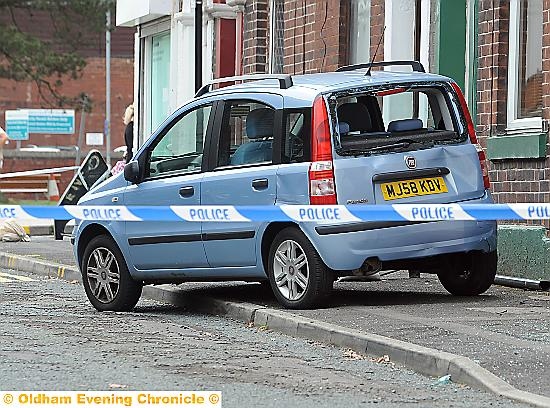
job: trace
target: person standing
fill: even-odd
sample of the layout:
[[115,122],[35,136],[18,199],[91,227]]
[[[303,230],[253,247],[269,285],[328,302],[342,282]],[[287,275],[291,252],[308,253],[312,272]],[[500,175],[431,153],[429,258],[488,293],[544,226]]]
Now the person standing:
[[3,151],[4,145],[8,143],[9,139],[7,134],[4,130],[4,129],[0,127],[0,172],[2,171],[3,165]]
[[123,123],[126,125],[124,134],[126,147],[126,163],[130,162],[133,156],[133,143],[134,133],[133,129],[134,109],[134,105],[130,104],[126,109],[123,118]]

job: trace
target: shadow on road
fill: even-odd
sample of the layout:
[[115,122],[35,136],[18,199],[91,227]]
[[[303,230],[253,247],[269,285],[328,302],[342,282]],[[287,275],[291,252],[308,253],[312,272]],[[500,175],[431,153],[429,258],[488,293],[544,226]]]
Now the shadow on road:
[[[337,283],[326,307],[331,308],[353,306],[373,306],[435,304],[468,304],[473,305],[482,304],[486,306],[491,303],[495,303],[502,299],[502,295],[491,290],[486,294],[478,296],[453,296],[439,288],[437,282],[431,287],[417,287],[426,283],[421,279],[416,282],[409,280],[391,280],[379,282],[362,283]],[[189,295],[214,297],[219,299],[251,303],[276,308],[281,308],[270,289],[258,283],[225,283],[183,284],[178,287]]]

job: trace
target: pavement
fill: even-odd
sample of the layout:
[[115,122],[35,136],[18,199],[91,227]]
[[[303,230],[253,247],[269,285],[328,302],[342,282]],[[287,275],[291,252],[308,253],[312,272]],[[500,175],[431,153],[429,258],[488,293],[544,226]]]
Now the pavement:
[[390,361],[379,360],[344,349],[296,338],[226,318],[196,313],[190,310],[143,298],[132,313],[99,313],[89,306],[81,285],[62,280],[2,268],[0,274],[9,276],[10,282],[0,282],[0,401],[4,390],[41,390],[106,391],[107,396],[116,391],[177,390],[221,391],[223,408],[260,407],[332,408],[337,407],[467,407],[527,407],[456,383],[442,383],[399,367]]
[[[224,314],[289,334],[347,347],[374,355],[388,354],[392,360],[425,374],[434,375],[451,372],[454,380],[539,406],[550,406],[550,386],[546,380],[550,373],[550,297],[549,292],[534,292],[494,286],[484,295],[476,297],[455,297],[448,295],[433,276],[427,274],[413,280],[400,273],[386,276],[381,282],[363,283],[337,283],[329,308],[288,312],[281,310],[270,292],[257,284],[238,283],[190,283],[167,288],[149,287],[144,295],[172,302],[194,303],[188,299],[202,299],[204,312]],[[12,260],[11,265],[24,265],[27,271],[42,261],[46,264],[53,262],[52,273],[70,279],[78,279],[69,241],[54,241],[49,237],[37,237],[30,243],[3,243],[0,252],[23,255],[22,260]],[[206,299],[218,299],[207,304]]]

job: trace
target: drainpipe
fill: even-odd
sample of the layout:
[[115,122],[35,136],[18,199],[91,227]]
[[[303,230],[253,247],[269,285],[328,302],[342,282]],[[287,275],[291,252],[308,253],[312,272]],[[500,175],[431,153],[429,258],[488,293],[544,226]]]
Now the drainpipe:
[[198,91],[202,86],[202,66],[203,68],[202,59],[202,32],[203,26],[202,22],[203,18],[202,0],[196,0],[195,3],[195,91]]
[[500,275],[496,275],[494,283],[498,285],[524,289],[537,290],[548,291],[550,288],[550,282],[542,280],[540,281],[521,278],[512,277]]
[[106,115],[105,124],[106,148],[106,160],[109,171],[111,168],[111,101],[111,13],[109,9],[106,14]]

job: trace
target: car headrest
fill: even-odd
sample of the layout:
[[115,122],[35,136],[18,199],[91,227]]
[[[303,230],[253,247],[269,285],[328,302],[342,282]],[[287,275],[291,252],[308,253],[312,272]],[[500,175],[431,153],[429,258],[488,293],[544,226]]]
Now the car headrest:
[[275,111],[273,109],[265,108],[261,108],[253,110],[249,113],[246,119],[246,130],[248,139],[253,139],[269,137],[273,136],[274,128],[274,115]]
[[348,123],[344,122],[340,122],[338,123],[338,127],[339,133],[340,135],[349,133],[350,131],[350,127]]
[[357,131],[368,132],[372,130],[372,123],[370,115],[367,107],[360,103],[345,103],[337,108],[337,113],[339,122],[346,122],[349,126],[349,131]]
[[396,120],[389,123],[388,128],[388,132],[401,132],[419,130],[423,128],[423,124],[422,120],[418,119],[404,119],[402,120]]

